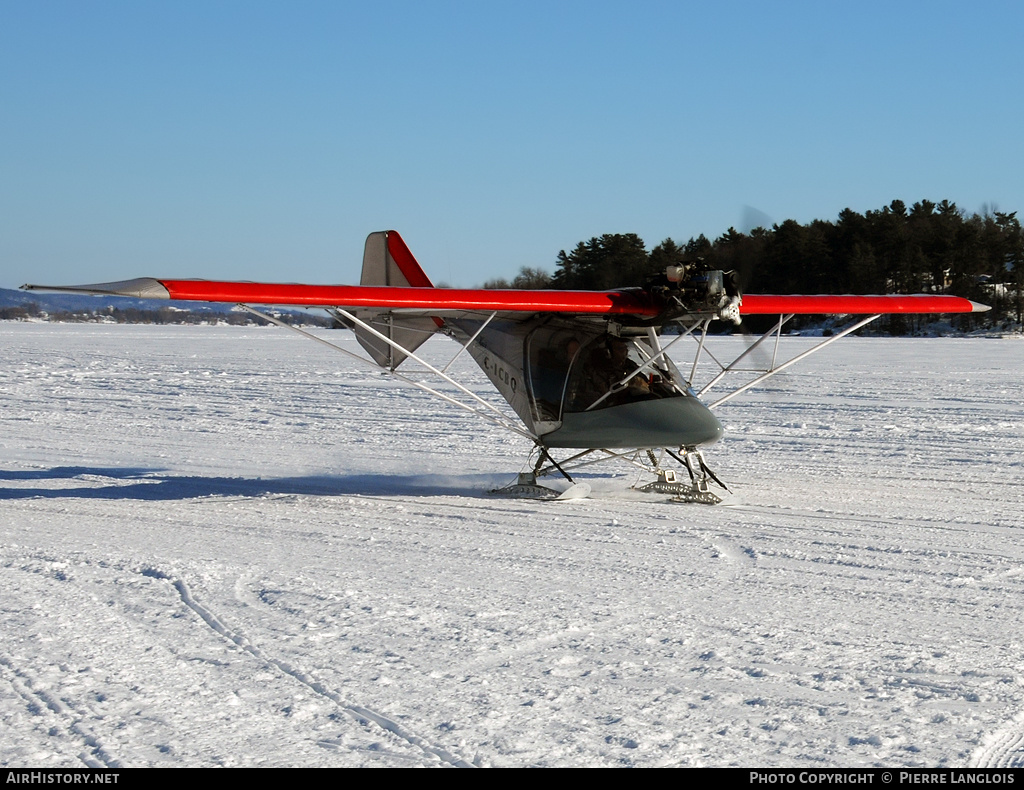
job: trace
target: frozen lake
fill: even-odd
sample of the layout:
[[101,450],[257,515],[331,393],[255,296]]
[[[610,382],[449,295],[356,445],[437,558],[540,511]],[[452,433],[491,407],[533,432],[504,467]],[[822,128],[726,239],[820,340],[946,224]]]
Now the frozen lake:
[[[847,339],[720,409],[727,437],[706,455],[740,504],[711,507],[629,496],[632,473],[592,481],[594,498],[560,503],[499,499],[485,493],[521,470],[529,444],[282,329],[3,323],[0,337],[0,766],[618,766],[1024,766],[1024,339]],[[454,366],[474,390],[501,403],[470,359]],[[424,347],[427,357],[446,361],[458,347],[440,337]],[[357,348],[349,332],[325,332],[333,340]]]

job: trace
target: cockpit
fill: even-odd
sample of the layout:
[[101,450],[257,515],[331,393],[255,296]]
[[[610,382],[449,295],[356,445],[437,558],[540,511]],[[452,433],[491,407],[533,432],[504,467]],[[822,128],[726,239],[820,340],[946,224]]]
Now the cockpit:
[[542,325],[528,335],[526,345],[532,404],[537,421],[560,422],[564,414],[592,411],[635,402],[686,396],[686,390],[678,371],[667,357],[658,354],[643,337],[621,337],[604,332],[581,334],[578,326],[568,329]]

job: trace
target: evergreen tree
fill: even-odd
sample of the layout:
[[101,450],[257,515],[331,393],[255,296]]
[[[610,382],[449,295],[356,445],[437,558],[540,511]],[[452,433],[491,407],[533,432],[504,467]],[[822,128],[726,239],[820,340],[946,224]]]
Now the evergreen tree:
[[648,257],[643,241],[635,234],[604,234],[600,238],[594,237],[585,243],[580,242],[571,253],[559,252],[557,269],[551,280],[552,287],[563,289],[604,290],[642,284],[648,276]]
[[[768,229],[758,227],[746,235],[731,227],[712,243],[703,233],[681,245],[667,238],[648,254],[641,239],[634,234],[606,234],[580,243],[570,252],[560,251],[549,288],[600,290],[643,285],[652,275],[663,271],[667,265],[702,260],[714,268],[735,272],[745,293],[950,293],[995,306],[993,313],[957,317],[958,326],[972,327],[999,320],[1002,315],[1024,324],[1024,232],[1015,214],[993,210],[970,216],[950,200],[920,200],[910,206],[898,199],[879,209],[859,213],[847,208],[840,212],[836,221],[815,220],[805,225],[789,219]],[[510,287],[543,287],[545,273],[523,268]],[[904,320],[898,317],[890,322],[891,331],[907,331],[930,319]]]

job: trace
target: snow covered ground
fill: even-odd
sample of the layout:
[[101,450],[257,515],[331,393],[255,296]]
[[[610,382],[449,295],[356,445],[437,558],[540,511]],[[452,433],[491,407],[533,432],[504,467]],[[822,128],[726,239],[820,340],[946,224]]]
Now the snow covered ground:
[[[528,449],[524,440],[449,408],[283,329],[6,324],[0,334],[0,766],[161,765],[480,766],[1024,766],[1024,341],[1017,339],[848,339],[720,409],[729,434],[707,457],[742,502],[728,507],[672,504],[627,493],[633,475],[592,479],[594,498],[559,503],[496,499],[486,489],[514,478]],[[474,389],[498,400],[469,359],[455,363]],[[440,338],[424,347],[429,357],[446,360],[456,347]],[[354,348],[349,332],[324,333]]]

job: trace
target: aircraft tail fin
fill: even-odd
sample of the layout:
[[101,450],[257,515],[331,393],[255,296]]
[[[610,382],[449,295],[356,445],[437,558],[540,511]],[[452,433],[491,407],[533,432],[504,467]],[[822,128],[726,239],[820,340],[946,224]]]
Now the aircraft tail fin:
[[[397,231],[378,231],[370,234],[366,239],[360,285],[433,288],[432,283]],[[416,317],[387,312],[373,317],[371,322],[377,330],[408,351],[414,351],[441,326],[440,320],[421,316]],[[393,370],[407,358],[406,354],[357,325],[354,330],[358,341],[379,366]]]
[[400,235],[395,230],[370,233],[366,240],[360,285],[386,286],[433,287],[432,283],[419,264]]

